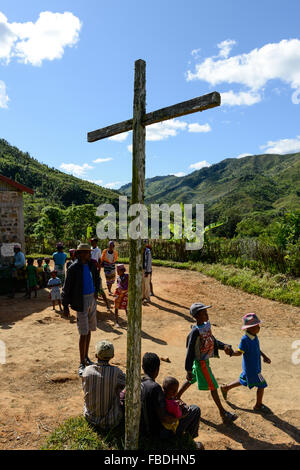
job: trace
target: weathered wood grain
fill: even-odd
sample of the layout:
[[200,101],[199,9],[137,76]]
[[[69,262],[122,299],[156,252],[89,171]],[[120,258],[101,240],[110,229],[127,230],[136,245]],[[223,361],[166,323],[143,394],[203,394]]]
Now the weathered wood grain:
[[[193,113],[220,106],[221,102],[221,95],[216,91],[209,94],[205,95],[183,102],[145,114],[142,122],[143,126],[147,126],[159,122]],[[109,137],[132,130],[133,126],[133,120],[130,119],[125,121],[93,131],[88,133],[88,142],[94,142]]]
[[[127,341],[126,393],[125,422],[125,450],[134,450],[138,449],[139,428],[141,407],[140,403],[141,387],[141,327],[142,305],[143,262],[142,243],[141,238],[135,240],[130,238],[130,265],[128,318]],[[145,128],[142,123],[144,118],[146,106],[146,63],[142,60],[137,60],[135,64],[134,98],[133,115],[133,145],[132,176],[132,204],[140,203],[144,203],[145,169]]]

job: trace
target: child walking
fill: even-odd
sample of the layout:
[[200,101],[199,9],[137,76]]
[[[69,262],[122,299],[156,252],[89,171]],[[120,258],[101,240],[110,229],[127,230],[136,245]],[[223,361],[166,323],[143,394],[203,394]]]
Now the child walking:
[[27,261],[27,265],[26,269],[27,273],[27,291],[25,295],[28,299],[31,299],[31,294],[33,290],[35,294],[34,296],[36,299],[37,295],[37,288],[38,282],[37,273],[37,269],[34,265],[34,259],[32,258],[28,258]]
[[256,403],[253,409],[258,412],[268,412],[269,410],[263,403],[264,390],[267,386],[267,383],[261,373],[261,358],[262,356],[264,361],[270,365],[271,361],[260,349],[260,345],[257,336],[260,330],[260,324],[262,323],[254,312],[244,315],[242,330],[246,330],[246,334],[242,337],[238,350],[231,353],[232,356],[238,356],[243,355],[243,370],[240,376],[239,380],[233,382],[227,385],[222,385],[221,390],[225,401],[227,398],[228,391],[242,385],[251,388],[257,387],[257,394]]
[[129,276],[126,272],[126,268],[125,268],[124,264],[118,264],[117,267],[118,278],[117,279],[117,287],[114,295],[115,297],[115,326],[119,329],[119,324],[118,313],[119,309],[125,310],[127,316],[128,294],[128,290]]
[[211,331],[211,325],[208,316],[207,309],[212,307],[201,303],[194,303],[190,308],[190,313],[196,321],[197,325],[193,327],[187,338],[187,351],[185,364],[185,368],[187,372],[187,380],[178,392],[177,397],[180,398],[183,393],[189,388],[191,384],[197,382],[199,390],[210,390],[213,399],[218,409],[223,422],[227,424],[237,420],[237,415],[225,410],[221,403],[218,393],[218,384],[210,368],[209,359],[213,357],[219,357],[218,350],[224,350],[227,355],[231,354],[232,350],[231,346],[223,343],[215,339]]
[[59,277],[57,277],[57,272],[58,271],[54,270],[51,273],[51,277],[48,282],[48,286],[51,290],[49,294],[49,298],[52,300],[53,310],[55,310],[55,305],[57,300],[59,307],[60,311],[62,311],[61,299],[61,295],[60,291],[61,281]]

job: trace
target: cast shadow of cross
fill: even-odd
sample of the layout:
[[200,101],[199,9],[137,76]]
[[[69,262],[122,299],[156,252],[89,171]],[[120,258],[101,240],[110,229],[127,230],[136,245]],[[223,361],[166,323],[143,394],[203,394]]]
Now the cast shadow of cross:
[[[151,302],[149,305],[156,307],[157,309],[165,311],[176,315],[183,318],[187,321],[191,323],[192,323],[195,321],[189,314],[189,316],[177,310],[167,307],[165,307],[160,304],[153,302],[152,298],[151,300]],[[173,303],[168,301],[168,303]],[[187,307],[182,307],[185,308]],[[175,303],[174,305],[176,305]]]
[[[266,413],[260,413],[261,416],[268,421],[269,421],[276,427],[291,437],[298,443],[300,443],[300,430],[296,427],[286,421],[282,420],[281,418],[276,415],[270,410],[270,412]],[[250,413],[257,414],[253,409],[243,408],[236,405],[229,401],[227,401],[227,403],[231,408],[236,410],[236,409]]]
[[245,450],[300,450],[300,445],[295,444],[291,445],[284,443],[275,444],[252,437],[247,431],[239,426],[235,423],[229,424],[216,424],[210,421],[200,417],[200,421],[204,424],[215,429],[218,432],[241,444]]
[[[119,319],[120,328],[116,328],[110,323],[114,323],[115,318],[113,312],[107,312],[103,313],[98,311],[97,314],[97,328],[103,331],[110,333],[114,333],[118,335],[122,335],[124,330],[126,332],[128,324],[127,319]],[[148,340],[161,345],[167,345],[167,342],[159,338],[153,336],[149,334],[142,330],[141,333],[141,337]]]

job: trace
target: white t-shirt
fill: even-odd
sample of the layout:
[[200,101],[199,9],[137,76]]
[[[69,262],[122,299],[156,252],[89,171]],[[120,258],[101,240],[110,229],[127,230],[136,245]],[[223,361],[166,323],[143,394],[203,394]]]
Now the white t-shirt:
[[97,261],[99,263],[101,258],[102,252],[100,248],[96,247],[91,250],[91,259],[93,259]]

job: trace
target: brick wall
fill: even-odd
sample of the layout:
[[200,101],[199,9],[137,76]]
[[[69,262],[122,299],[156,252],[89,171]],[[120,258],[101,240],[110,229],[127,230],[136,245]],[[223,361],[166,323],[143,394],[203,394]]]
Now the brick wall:
[[22,249],[24,249],[24,227],[23,204],[23,197],[21,192],[15,191],[0,191],[0,248],[3,243],[13,243],[17,242],[22,244]]

